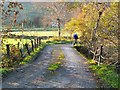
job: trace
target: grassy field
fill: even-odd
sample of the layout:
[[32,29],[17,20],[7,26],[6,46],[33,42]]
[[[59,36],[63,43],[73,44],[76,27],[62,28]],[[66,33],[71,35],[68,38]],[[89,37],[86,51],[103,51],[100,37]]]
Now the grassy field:
[[[22,34],[22,31],[20,32],[9,32],[9,33],[17,35],[21,35],[24,34],[22,35],[29,36],[58,36],[58,31],[24,31]],[[70,33],[61,31],[61,36],[70,36]]]
[[[42,42],[53,41],[59,42],[55,40],[57,39],[56,38],[58,38],[58,31],[27,31],[21,32],[23,31],[19,32],[9,32],[9,33],[17,35],[31,36],[55,36],[55,38],[54,38],[46,40],[42,40]],[[20,43],[19,48],[23,48],[23,45],[27,43],[29,43],[31,46],[31,40],[30,42],[31,37],[30,39],[25,39],[19,38],[21,39],[11,38],[2,38],[2,43],[3,41],[2,46],[2,51],[4,52],[6,49],[6,44],[15,45],[17,47],[18,46],[18,42],[20,42],[19,45]],[[70,33],[63,31],[61,33],[61,37],[66,36],[66,37],[70,37]],[[64,40],[66,40],[65,38]]]

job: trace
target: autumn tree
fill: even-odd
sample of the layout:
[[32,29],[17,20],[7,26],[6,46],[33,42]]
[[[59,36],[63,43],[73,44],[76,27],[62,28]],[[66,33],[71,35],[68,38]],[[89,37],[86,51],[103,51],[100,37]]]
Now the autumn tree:
[[[77,17],[73,17],[75,18],[74,20],[72,19],[65,25],[65,29],[69,28],[70,31],[73,32],[77,30],[77,31],[81,33],[80,40],[83,44],[92,50],[95,51],[98,46],[99,48],[102,44],[104,47],[104,55],[108,58],[106,62],[105,60],[106,64],[108,62],[117,62],[118,54],[118,38],[117,40],[118,34],[118,3],[111,3],[107,2],[109,3],[83,3],[78,7],[81,9],[80,12],[75,12],[77,13]],[[76,27],[79,29],[74,28],[72,31],[72,27]],[[78,23],[76,24],[71,24],[73,23]]]
[[[2,21],[2,25],[4,25],[7,29],[7,33],[12,27],[17,26],[19,26],[19,24],[17,24],[17,17],[21,9],[22,11],[23,9],[23,8],[22,4],[21,4],[17,2],[6,2],[3,0],[2,1],[1,5],[2,11],[2,17],[1,15]],[[4,28],[1,30],[6,31],[4,29],[6,28]]]

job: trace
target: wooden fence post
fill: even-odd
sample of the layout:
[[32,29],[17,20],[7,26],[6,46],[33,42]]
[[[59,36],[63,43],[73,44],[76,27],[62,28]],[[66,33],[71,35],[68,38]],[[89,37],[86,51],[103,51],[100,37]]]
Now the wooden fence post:
[[100,55],[102,55],[103,50],[103,46],[101,46],[100,51]]
[[32,47],[32,51],[34,51],[34,49],[33,40],[31,40]]
[[41,43],[41,38],[39,36],[39,46]]
[[7,57],[10,58],[10,45],[8,43],[6,46],[7,53]]
[[34,39],[34,45],[36,49],[36,39]]
[[39,36],[38,38],[38,47],[39,45]]
[[19,41],[18,44],[18,48],[19,50],[20,43]]
[[37,38],[35,38],[35,45],[36,43],[35,48],[37,48]]
[[25,45],[27,50],[27,52],[30,56],[30,51],[29,50],[27,42]]
[[39,41],[37,37],[37,48],[39,45]]

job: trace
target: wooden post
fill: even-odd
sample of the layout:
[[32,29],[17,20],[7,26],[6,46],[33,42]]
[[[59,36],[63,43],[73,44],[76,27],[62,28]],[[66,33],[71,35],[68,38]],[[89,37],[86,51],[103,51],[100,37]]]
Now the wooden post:
[[36,39],[34,39],[34,45],[36,49]]
[[33,40],[31,40],[32,47],[32,51],[34,51],[34,49]]
[[100,49],[100,55],[102,55],[103,50],[103,46],[101,46]]
[[18,42],[18,50],[19,48],[20,42]]
[[41,38],[39,36],[39,46],[41,43]]
[[101,58],[103,51],[103,46],[101,46],[100,49],[100,63],[102,58],[102,56]]
[[36,37],[36,49],[38,46],[38,42]]
[[7,57],[10,58],[10,45],[8,43],[6,46],[7,53]]
[[38,39],[38,47],[40,45],[39,42],[39,36]]
[[58,34],[60,40],[61,31],[60,33],[60,20],[61,19],[57,18],[58,24]]
[[39,41],[37,37],[37,48],[39,45]]
[[27,52],[30,56],[30,51],[29,50],[27,42],[25,45],[27,50]]

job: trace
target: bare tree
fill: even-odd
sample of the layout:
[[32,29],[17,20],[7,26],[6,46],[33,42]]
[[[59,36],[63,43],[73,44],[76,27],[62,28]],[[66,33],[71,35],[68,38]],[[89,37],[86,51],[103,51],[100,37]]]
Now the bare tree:
[[66,3],[64,2],[48,2],[44,3],[34,3],[35,7],[35,9],[36,7],[39,12],[39,9],[43,9],[43,8],[47,10],[48,11],[44,13],[43,21],[44,25],[46,23],[50,25],[51,23],[52,22],[56,22],[54,23],[58,24],[59,30],[58,31],[58,35],[60,38],[60,32],[61,34],[60,30],[61,32],[60,27],[63,27],[67,20],[68,21],[70,18],[70,12],[68,12]]

